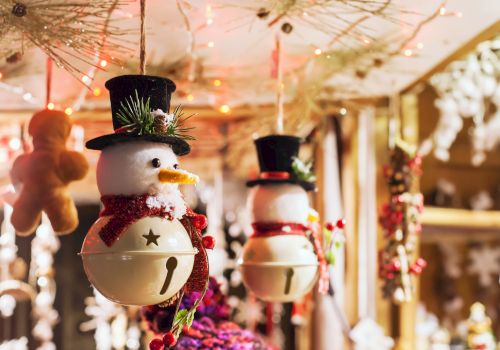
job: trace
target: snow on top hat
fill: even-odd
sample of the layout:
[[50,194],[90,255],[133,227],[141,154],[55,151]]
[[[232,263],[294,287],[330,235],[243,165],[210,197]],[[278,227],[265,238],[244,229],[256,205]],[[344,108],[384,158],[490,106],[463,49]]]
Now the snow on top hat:
[[305,164],[298,159],[298,155],[301,141],[299,137],[288,135],[269,135],[255,140],[255,144],[257,152],[259,165],[261,172],[259,178],[247,182],[247,186],[252,187],[258,185],[285,183],[297,184],[303,187],[307,191],[311,191],[315,189],[315,178],[311,171],[311,165]]
[[171,94],[175,91],[176,87],[175,83],[169,79],[155,76],[139,75],[121,75],[108,80],[105,85],[110,92],[110,96],[114,133],[98,137],[90,140],[86,143],[86,147],[90,149],[101,150],[106,147],[119,143],[137,141],[149,141],[169,144],[176,155],[184,155],[190,153],[190,147],[186,140],[194,139],[185,133],[190,129],[183,126],[182,111],[179,107],[173,113],[169,113],[170,107]]

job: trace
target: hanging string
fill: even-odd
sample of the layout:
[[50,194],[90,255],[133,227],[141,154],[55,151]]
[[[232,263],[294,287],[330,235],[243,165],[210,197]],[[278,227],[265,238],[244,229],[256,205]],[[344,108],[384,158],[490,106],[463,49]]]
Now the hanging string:
[[140,0],[140,11],[141,9],[140,18],[141,25],[140,28],[140,74],[145,76],[146,72],[146,35],[145,22],[146,4],[146,0]]
[[277,34],[275,38],[275,58],[274,56],[275,63],[277,83],[277,108],[276,131],[277,134],[283,134],[283,95],[284,87],[283,80],[282,59],[281,44],[279,34]]
[[48,56],[46,63],[46,96],[45,105],[46,109],[47,107],[51,101],[51,96],[52,76],[52,59]]

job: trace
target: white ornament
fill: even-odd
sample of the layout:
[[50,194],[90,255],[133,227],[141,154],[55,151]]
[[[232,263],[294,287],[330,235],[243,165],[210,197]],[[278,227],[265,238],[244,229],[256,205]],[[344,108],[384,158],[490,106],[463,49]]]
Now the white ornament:
[[[471,274],[477,274],[478,276],[480,285],[484,287],[489,287],[493,282],[498,280],[498,276],[500,273],[500,247],[492,248],[487,246],[483,246],[480,248],[474,248],[469,251],[469,256],[471,263],[468,267],[468,272]],[[495,277],[494,279],[492,276],[493,274]]]
[[354,342],[354,350],[391,350],[394,346],[394,340],[390,337],[384,335],[384,330],[376,322],[369,318],[365,318],[358,323],[350,332],[349,335],[350,339]]
[[108,221],[110,217],[101,217],[92,226],[84,241],[81,253],[85,271],[89,280],[97,290],[110,300],[124,305],[151,305],[164,302],[176,294],[184,285],[190,276],[197,251],[193,248],[189,235],[183,225],[177,220],[170,221],[164,218],[154,217],[145,217],[133,223],[121,234],[120,238],[109,247],[103,242],[99,235],[99,231]]

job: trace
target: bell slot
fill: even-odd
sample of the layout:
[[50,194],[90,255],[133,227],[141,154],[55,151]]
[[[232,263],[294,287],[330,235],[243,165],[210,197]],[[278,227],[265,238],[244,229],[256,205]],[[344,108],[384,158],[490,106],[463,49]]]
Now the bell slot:
[[171,282],[173,275],[174,271],[179,263],[175,257],[170,257],[167,259],[166,266],[167,274],[164,283],[160,292],[161,295],[165,294]]

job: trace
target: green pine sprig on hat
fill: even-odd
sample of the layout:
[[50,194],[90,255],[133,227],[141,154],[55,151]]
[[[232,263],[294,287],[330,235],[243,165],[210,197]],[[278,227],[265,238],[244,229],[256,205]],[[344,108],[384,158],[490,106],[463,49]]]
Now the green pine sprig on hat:
[[310,182],[314,182],[316,179],[316,177],[313,171],[313,162],[311,161],[305,162],[294,156],[292,166],[292,171],[296,178],[302,181]]
[[194,140],[195,138],[187,133],[195,128],[185,126],[186,121],[194,115],[185,116],[182,106],[178,105],[171,114],[160,110],[153,111],[150,107],[150,98],[145,99],[139,96],[136,89],[135,94],[130,96],[120,103],[120,109],[116,116],[122,125],[119,130],[132,133],[138,135],[157,134],[176,137],[186,140]]

